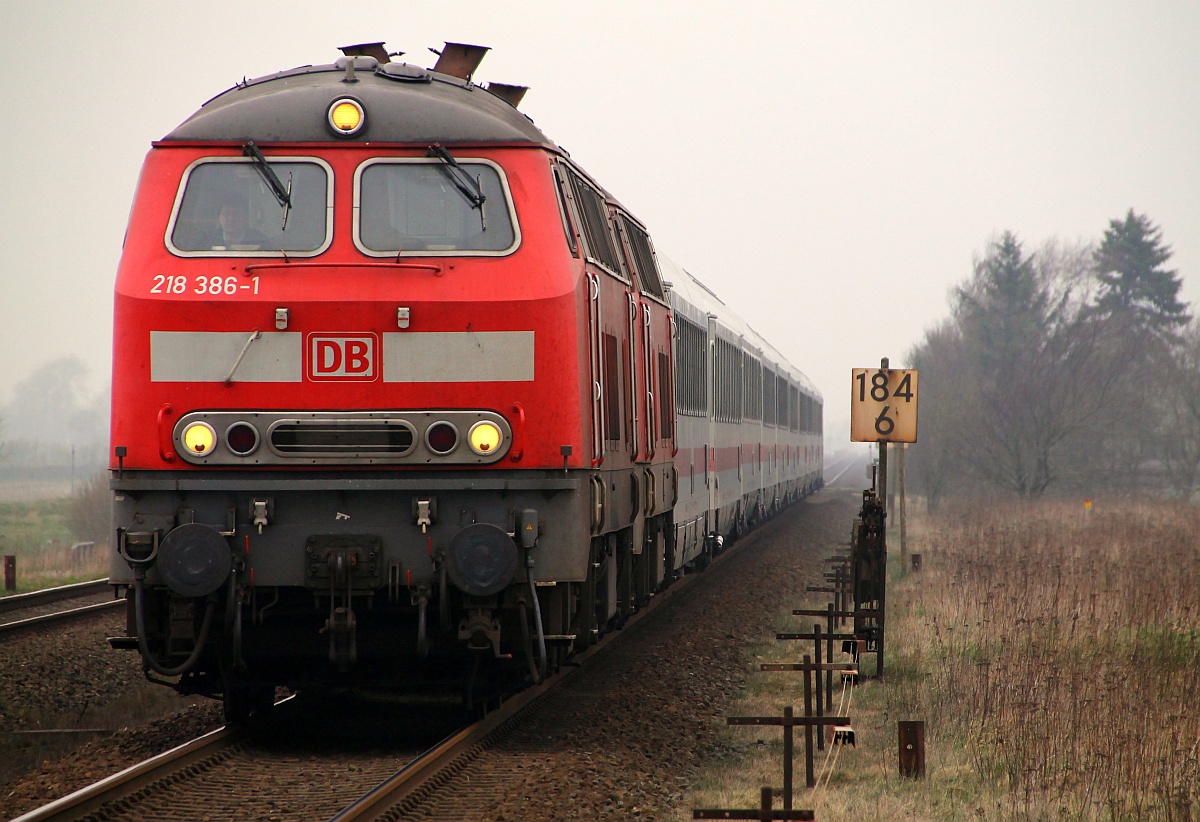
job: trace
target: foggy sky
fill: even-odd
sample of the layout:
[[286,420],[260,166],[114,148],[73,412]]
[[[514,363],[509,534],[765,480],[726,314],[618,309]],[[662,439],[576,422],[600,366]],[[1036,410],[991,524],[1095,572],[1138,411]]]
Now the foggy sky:
[[113,281],[131,198],[145,151],[205,101],[244,78],[338,58],[340,45],[381,39],[411,62],[431,66],[436,57],[425,49],[448,40],[492,46],[475,79],[532,86],[520,108],[644,222],[662,252],[695,274],[814,380],[825,396],[827,434],[847,428],[850,369],[889,357],[896,366],[925,330],[947,314],[946,292],[970,274],[973,255],[1004,229],[1016,232],[1030,252],[1045,239],[1098,240],[1110,221],[1134,207],[1163,228],[1190,303],[1200,302],[1200,4],[1192,2],[827,2],[440,2],[204,2],[0,2],[0,101],[5,112],[0,138],[4,225],[0,256],[0,404],[9,401],[12,386],[50,358],[77,353],[90,365],[97,392],[108,379]]

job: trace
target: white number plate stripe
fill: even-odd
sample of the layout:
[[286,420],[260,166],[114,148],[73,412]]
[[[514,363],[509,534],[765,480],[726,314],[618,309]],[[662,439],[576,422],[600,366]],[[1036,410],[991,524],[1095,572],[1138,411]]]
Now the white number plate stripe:
[[530,381],[534,380],[534,331],[517,331],[513,332],[459,332],[383,333],[383,374],[385,382],[487,382]]
[[[151,331],[151,382],[223,382],[249,339],[250,331],[226,332],[181,332]],[[261,382],[294,383],[303,380],[303,356],[301,334],[296,332],[265,332],[248,347],[234,377],[235,382]]]
[[[532,381],[534,377],[534,331],[512,332],[383,333],[383,376],[385,382],[491,382]],[[247,342],[248,332],[181,332],[151,331],[151,382],[223,382]],[[235,376],[235,382],[264,382],[291,383],[304,381],[302,334],[297,332],[265,332],[249,346]]]

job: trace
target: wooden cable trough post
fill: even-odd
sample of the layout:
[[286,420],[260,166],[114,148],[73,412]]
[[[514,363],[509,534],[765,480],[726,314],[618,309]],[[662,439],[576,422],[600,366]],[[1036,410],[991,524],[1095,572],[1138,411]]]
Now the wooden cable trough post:
[[697,809],[693,811],[693,819],[765,820],[815,820],[814,810],[809,809],[796,810],[786,809],[782,810],[772,809],[773,793],[771,787],[762,787],[761,792],[760,809]]
[[[854,631],[857,638],[866,640],[866,650],[876,654],[876,676],[882,678],[884,671],[884,617],[886,602],[886,516],[889,443],[915,443],[917,439],[917,406],[918,374],[916,370],[890,369],[888,358],[883,358],[878,369],[852,369],[851,442],[876,442],[879,446],[879,467],[875,488],[864,491],[862,508],[852,535],[851,561]],[[904,511],[904,500],[902,494],[899,507]]]
[[[804,715],[797,717],[791,705],[783,708],[782,716],[755,716],[727,717],[727,724],[733,726],[780,726],[784,729],[782,809],[773,809],[773,790],[768,787],[762,788],[760,808],[756,809],[693,809],[693,819],[786,820],[814,820],[814,811],[810,809],[793,809],[794,728],[803,727],[805,731],[805,765],[806,785],[810,788],[815,787],[813,739],[814,727],[822,732],[826,725],[848,727],[849,717],[821,717],[821,705],[817,704],[817,716],[813,712],[813,675],[816,674],[819,688],[821,670],[854,670],[854,665],[813,663],[810,655],[804,655],[802,663],[767,663],[760,666],[762,671],[799,671],[804,673]],[[826,613],[832,618],[832,611]]]
[[[805,654],[803,663],[761,663],[759,669],[763,671],[802,671],[805,676],[804,684],[805,710],[804,716],[796,717],[791,706],[785,706],[783,716],[727,717],[727,725],[781,726],[785,729],[784,744],[784,808],[792,808],[791,790],[792,782],[792,729],[797,726],[806,728],[806,783],[809,788],[815,785],[813,762],[813,729],[833,725],[849,725],[850,719],[845,716],[822,716],[813,714],[813,674],[829,669],[830,663],[814,664],[811,656]],[[853,669],[853,665],[833,664],[833,668],[840,670]]]

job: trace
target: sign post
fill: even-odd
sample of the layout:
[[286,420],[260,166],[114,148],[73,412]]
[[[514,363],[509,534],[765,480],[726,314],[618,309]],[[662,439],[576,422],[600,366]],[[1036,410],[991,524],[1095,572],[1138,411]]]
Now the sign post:
[[[851,440],[857,442],[874,442],[879,444],[879,467],[874,488],[864,492],[864,504],[855,527],[851,555],[856,636],[866,641],[867,650],[876,652],[876,675],[882,678],[884,666],[884,637],[886,590],[886,502],[888,498],[888,443],[912,443],[917,441],[917,406],[918,374],[916,370],[890,368],[888,359],[883,357],[879,369],[852,369]],[[903,481],[901,473],[900,511],[904,512]]]

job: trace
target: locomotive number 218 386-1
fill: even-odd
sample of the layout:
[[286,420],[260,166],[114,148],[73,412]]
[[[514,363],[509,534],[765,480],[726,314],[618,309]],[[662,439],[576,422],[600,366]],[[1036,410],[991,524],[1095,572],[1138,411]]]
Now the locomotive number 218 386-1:
[[240,282],[237,276],[210,276],[201,275],[191,278],[187,276],[158,274],[153,277],[150,294],[180,295],[190,293],[213,296],[232,296],[242,293],[255,295],[259,294],[259,276],[251,277],[249,283]]

